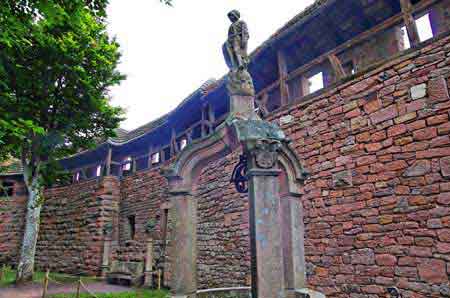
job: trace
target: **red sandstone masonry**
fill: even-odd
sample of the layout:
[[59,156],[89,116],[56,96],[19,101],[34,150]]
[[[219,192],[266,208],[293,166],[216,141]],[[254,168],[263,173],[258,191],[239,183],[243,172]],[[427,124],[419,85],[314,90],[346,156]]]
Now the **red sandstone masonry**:
[[114,177],[105,177],[105,178],[80,182],[72,185],[48,190],[45,195],[46,201],[41,214],[41,223],[36,254],[36,264],[39,269],[49,266],[51,270],[74,274],[100,275],[104,239],[103,230],[104,224],[111,221],[116,215],[119,187],[118,179]]
[[[313,175],[302,188],[306,227],[306,248],[309,284],[333,298],[383,298],[387,286],[397,286],[405,297],[421,298],[447,296],[450,270],[450,121],[450,102],[445,91],[438,88],[450,85],[450,45],[447,37],[405,56],[387,62],[379,68],[324,92],[305,102],[296,103],[272,116],[270,120],[276,120],[288,114],[294,116],[294,121],[283,126],[299,156]],[[236,163],[238,153],[213,163],[202,172],[198,187],[198,215],[199,287],[249,285],[248,205],[246,197],[238,194],[228,182],[232,169]],[[110,195],[95,181],[86,181],[71,186],[50,190],[43,215],[37,260],[40,267],[50,263],[64,266],[63,271],[77,270],[98,273],[101,256],[103,223],[114,217],[114,212],[106,212],[107,198],[111,195],[113,200],[119,197],[118,182],[112,182]],[[112,254],[115,259],[128,260],[143,260],[146,219],[157,217],[160,204],[166,200],[164,179],[154,170],[137,173],[122,180],[120,185],[121,219],[134,213],[138,223],[136,241],[122,241]],[[427,97],[411,100],[410,87],[423,83],[427,84]],[[348,174],[348,186],[337,187],[333,177],[342,172]],[[1,219],[11,222],[13,216],[0,211]],[[0,231],[7,231],[15,225],[0,223]]]
[[23,234],[24,224],[23,220],[25,216],[26,197],[14,197],[6,198],[2,197],[0,200],[0,264],[16,264]]
[[[450,256],[450,220],[449,185],[450,159],[448,78],[450,74],[450,38],[447,37],[410,55],[410,59],[399,58],[397,63],[389,62],[392,67],[379,69],[324,93],[307,103],[292,106],[288,111],[298,121],[283,127],[293,140],[293,145],[313,176],[305,183],[303,202],[306,214],[306,251],[309,270],[308,280],[310,285],[326,293],[328,297],[380,297],[385,297],[385,287],[396,286],[402,291],[404,297],[447,297],[449,292]],[[353,184],[340,188],[333,188],[333,174],[350,170]],[[409,88],[422,83],[427,83],[427,97],[415,100],[411,100]],[[377,98],[367,101],[364,94],[377,93]],[[271,118],[276,120],[287,112],[281,112]]]

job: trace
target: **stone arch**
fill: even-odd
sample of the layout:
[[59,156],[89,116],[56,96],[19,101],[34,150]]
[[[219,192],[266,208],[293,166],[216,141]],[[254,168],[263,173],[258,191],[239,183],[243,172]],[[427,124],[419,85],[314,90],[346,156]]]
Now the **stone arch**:
[[294,295],[295,289],[306,288],[306,281],[304,241],[304,225],[303,206],[301,200],[301,193],[299,190],[303,185],[308,174],[299,161],[295,153],[290,146],[284,145],[280,151],[278,160],[281,171],[280,178],[280,195],[283,256],[283,263],[285,279],[285,287],[288,293]]
[[[174,221],[172,253],[172,281],[171,285],[173,296],[195,297],[197,292],[197,201],[195,197],[197,183],[202,169],[211,162],[224,157],[240,148],[247,157],[247,172],[250,206],[250,236],[252,260],[252,289],[253,297],[278,297],[280,293],[284,293],[281,297],[285,297],[286,293],[305,286],[303,242],[303,224],[302,209],[298,189],[307,175],[295,153],[289,146],[289,142],[282,131],[277,126],[256,118],[245,119],[231,115],[211,136],[191,144],[180,153],[170,166],[162,170],[169,183],[169,195],[172,202]],[[286,182],[286,202],[281,205],[279,174],[285,172]],[[281,210],[288,214],[286,222],[281,222]],[[282,236],[282,225],[286,227],[287,234]],[[286,246],[282,248],[281,242],[287,242]]]

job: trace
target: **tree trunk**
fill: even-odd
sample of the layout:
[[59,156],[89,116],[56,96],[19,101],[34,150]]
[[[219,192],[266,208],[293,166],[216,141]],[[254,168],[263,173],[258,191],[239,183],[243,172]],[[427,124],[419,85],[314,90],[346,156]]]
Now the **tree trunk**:
[[[34,269],[34,260],[39,229],[41,206],[42,208],[42,186],[40,185],[39,178],[35,176],[31,178],[31,183],[27,182],[28,198],[26,218],[25,227],[19,263],[18,264],[16,278],[16,283],[23,283],[32,280]],[[29,175],[24,175],[24,179],[28,181],[27,176]]]

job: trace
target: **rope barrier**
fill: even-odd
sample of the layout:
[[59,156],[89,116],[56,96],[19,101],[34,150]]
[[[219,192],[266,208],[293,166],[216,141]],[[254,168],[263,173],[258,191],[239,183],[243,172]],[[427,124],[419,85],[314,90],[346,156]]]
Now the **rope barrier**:
[[99,298],[99,297],[90,291],[84,284],[81,280],[80,278],[79,282],[81,286],[87,293],[95,298]]

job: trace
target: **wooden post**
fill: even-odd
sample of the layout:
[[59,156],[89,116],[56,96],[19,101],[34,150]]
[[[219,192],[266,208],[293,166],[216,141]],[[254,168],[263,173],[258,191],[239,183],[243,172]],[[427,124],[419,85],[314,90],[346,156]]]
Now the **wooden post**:
[[104,279],[109,271],[109,264],[110,254],[111,240],[110,235],[106,235],[104,240],[103,247],[102,263],[101,270],[101,275]]
[[215,116],[213,108],[211,105],[208,105],[208,108],[209,120],[212,125],[215,123]]
[[48,289],[49,275],[50,270],[47,268],[44,279],[43,286],[42,298],[46,298],[47,290]]
[[149,237],[147,240],[147,251],[144,276],[144,282],[145,286],[147,286],[151,288],[153,286],[152,282],[153,264],[153,239]]
[[161,269],[158,269],[158,290],[162,289],[161,288]]
[[5,264],[2,265],[2,270],[0,272],[0,283],[2,281],[5,274]]
[[173,155],[176,155],[178,152],[178,148],[176,140],[176,134],[175,129],[172,129],[171,144],[171,151]]
[[105,168],[105,174],[106,176],[110,176],[111,174],[111,168],[112,152],[112,148],[110,147],[108,147],[108,151],[106,159]]
[[310,83],[308,79],[303,75],[300,76],[301,92],[301,96],[308,96],[306,95],[310,94]]
[[135,173],[137,169],[137,162],[135,157],[133,157],[132,162],[132,172]]
[[79,279],[77,283],[76,298],[79,298],[80,297],[81,281],[81,277],[79,277]]
[[280,88],[281,104],[282,106],[286,105],[289,101],[290,96],[289,94],[289,90],[287,82],[288,72],[286,60],[284,54],[280,51],[277,52],[278,65]]
[[344,77],[346,75],[343,67],[340,61],[336,55],[332,54],[330,54],[329,56],[328,54],[328,59],[331,65],[335,76],[335,80],[338,81]]
[[401,8],[405,25],[407,31],[411,46],[414,46],[420,43],[420,39],[414,17],[413,18],[412,11],[413,9],[412,4],[410,0],[400,0]]

